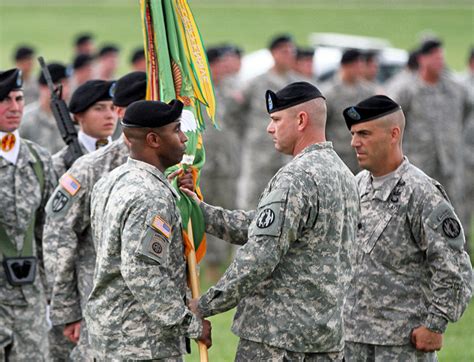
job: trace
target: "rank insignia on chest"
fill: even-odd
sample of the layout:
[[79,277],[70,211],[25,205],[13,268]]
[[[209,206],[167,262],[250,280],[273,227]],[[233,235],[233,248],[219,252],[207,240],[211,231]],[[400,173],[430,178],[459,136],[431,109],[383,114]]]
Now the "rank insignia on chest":
[[171,229],[170,225],[164,221],[161,217],[157,216],[155,216],[151,225],[153,229],[160,232],[161,233],[167,238],[169,238],[170,237]]
[[72,196],[74,196],[79,190],[81,186],[79,182],[69,174],[65,174],[61,177],[60,181],[60,185]]

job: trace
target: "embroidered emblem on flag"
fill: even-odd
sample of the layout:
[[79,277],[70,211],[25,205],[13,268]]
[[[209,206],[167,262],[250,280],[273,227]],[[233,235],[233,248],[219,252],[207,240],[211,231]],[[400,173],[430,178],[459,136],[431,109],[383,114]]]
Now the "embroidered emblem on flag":
[[171,232],[171,228],[169,224],[168,224],[162,219],[158,216],[156,216],[153,220],[152,224],[151,225],[154,229],[160,232],[167,238],[169,238]]
[[80,183],[71,176],[69,174],[65,174],[61,177],[60,181],[60,185],[72,196],[74,196],[79,190],[81,186]]

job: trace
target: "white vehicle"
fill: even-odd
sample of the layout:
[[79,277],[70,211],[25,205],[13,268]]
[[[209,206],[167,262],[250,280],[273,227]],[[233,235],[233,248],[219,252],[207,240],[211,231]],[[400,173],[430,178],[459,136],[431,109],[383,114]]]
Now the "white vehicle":
[[[342,54],[346,49],[353,48],[361,50],[373,50],[379,52],[379,60],[380,68],[377,78],[382,82],[394,75],[406,65],[408,58],[408,51],[401,49],[393,48],[388,40],[379,38],[331,33],[312,33],[309,37],[309,41],[311,45],[315,50],[313,61],[313,70],[318,79],[322,81],[326,80],[332,77],[338,68]],[[242,60],[242,66],[240,74],[242,80],[247,81],[265,72],[273,66],[273,59],[268,49],[261,49],[245,55]]]

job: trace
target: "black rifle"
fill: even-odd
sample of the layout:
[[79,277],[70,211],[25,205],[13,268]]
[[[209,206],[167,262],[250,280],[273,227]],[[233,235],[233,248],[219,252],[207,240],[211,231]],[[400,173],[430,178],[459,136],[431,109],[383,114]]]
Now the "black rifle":
[[64,156],[64,160],[66,168],[70,168],[74,162],[76,160],[83,155],[81,147],[78,140],[78,135],[73,120],[72,120],[66,104],[62,98],[62,86],[55,88],[49,71],[42,56],[37,59],[40,64],[43,75],[44,76],[51,93],[51,101],[50,106],[62,138],[68,146],[66,154]]

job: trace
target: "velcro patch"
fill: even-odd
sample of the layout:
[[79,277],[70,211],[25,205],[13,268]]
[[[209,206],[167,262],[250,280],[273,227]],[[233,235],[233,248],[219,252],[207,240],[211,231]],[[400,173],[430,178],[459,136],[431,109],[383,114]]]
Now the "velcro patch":
[[458,221],[452,217],[448,217],[443,220],[443,221],[442,225],[443,231],[446,236],[450,238],[454,238],[458,237],[461,231],[461,227]]
[[70,175],[66,173],[61,178],[59,182],[62,187],[72,196],[74,196],[79,190],[81,186],[79,182],[73,177]]
[[47,214],[52,217],[56,218],[65,213],[69,209],[72,204],[72,199],[68,192],[64,190],[60,185],[55,191],[49,200],[45,208]]
[[171,233],[171,226],[167,223],[160,217],[159,216],[155,216],[151,225],[153,229],[160,232],[167,238],[169,238]]
[[257,216],[255,220],[255,227],[253,231],[254,235],[260,235],[279,236],[281,232],[280,228],[281,220],[280,221],[281,208],[286,199],[286,194],[281,190],[275,190],[266,195],[259,203]]
[[169,243],[161,233],[157,232],[152,228],[148,228],[144,238],[142,241],[139,252],[143,255],[146,256],[163,265],[167,264]]

